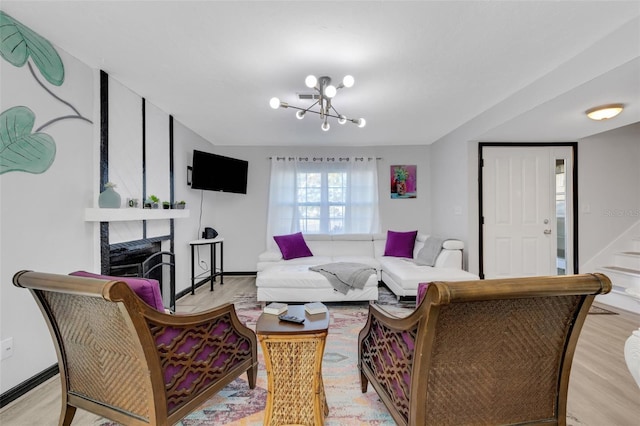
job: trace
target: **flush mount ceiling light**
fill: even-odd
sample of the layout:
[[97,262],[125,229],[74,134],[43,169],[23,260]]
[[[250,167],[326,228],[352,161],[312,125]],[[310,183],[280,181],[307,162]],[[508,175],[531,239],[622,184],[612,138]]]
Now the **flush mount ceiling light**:
[[621,113],[624,107],[624,104],[609,104],[592,108],[586,111],[585,112],[588,117],[593,120],[600,121],[609,119],[614,117]]
[[[354,83],[354,78],[349,75],[345,76],[342,81],[337,87],[331,84],[331,78],[327,76],[317,78],[312,75],[308,75],[305,80],[306,87],[316,90],[318,94],[299,96],[316,100],[313,104],[306,108],[294,106],[280,100],[279,98],[275,97],[270,100],[270,105],[273,109],[284,108],[292,108],[298,110],[295,115],[299,119],[303,119],[307,113],[311,113],[318,114],[322,120],[321,129],[328,132],[330,126],[328,122],[328,117],[337,118],[339,124],[343,124],[348,121],[355,124],[362,129],[366,124],[365,118],[351,119],[339,113],[332,104],[332,100],[339,89],[352,87]],[[318,107],[317,111],[311,108]]]

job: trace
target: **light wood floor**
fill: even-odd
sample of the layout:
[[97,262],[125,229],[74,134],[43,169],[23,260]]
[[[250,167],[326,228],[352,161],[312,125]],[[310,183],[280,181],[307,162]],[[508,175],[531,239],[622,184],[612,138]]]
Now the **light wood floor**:
[[[568,399],[568,411],[580,419],[567,418],[567,424],[575,426],[637,426],[640,422],[640,389],[633,380],[627,369],[623,356],[624,343],[633,330],[640,326],[640,315],[614,309],[604,305],[599,305],[620,315],[588,315],[575,354],[571,375]],[[57,425],[60,411],[60,390],[59,377],[57,376],[0,410],[0,425],[5,426],[40,426]],[[235,294],[246,293],[255,289],[255,277],[225,277],[225,285],[215,284],[215,292],[210,292],[207,285],[200,287],[194,296],[188,295],[180,299],[177,304],[177,311],[185,313],[201,311],[233,300]],[[77,426],[95,425],[100,420],[96,416],[79,409],[72,425]]]

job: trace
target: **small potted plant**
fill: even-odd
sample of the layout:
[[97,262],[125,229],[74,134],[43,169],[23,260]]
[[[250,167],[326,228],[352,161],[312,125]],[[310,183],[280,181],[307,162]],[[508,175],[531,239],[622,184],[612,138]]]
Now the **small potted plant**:
[[163,208],[164,209],[170,209],[170,202],[168,201],[164,201],[162,202]]
[[150,195],[145,202],[145,208],[150,208],[157,209],[159,206],[159,199],[158,197],[154,195]]
[[178,201],[180,202],[175,203],[175,208],[178,209],[185,209],[186,203],[184,200]]

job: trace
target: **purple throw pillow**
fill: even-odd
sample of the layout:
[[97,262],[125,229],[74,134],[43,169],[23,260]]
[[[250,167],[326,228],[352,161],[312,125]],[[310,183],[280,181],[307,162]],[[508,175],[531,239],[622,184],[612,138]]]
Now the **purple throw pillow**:
[[388,256],[409,258],[413,258],[413,253],[415,244],[415,240],[417,235],[417,231],[403,232],[388,231],[384,255]]
[[83,271],[77,271],[68,275],[107,280],[115,280],[125,282],[134,292],[137,296],[150,306],[161,312],[164,312],[164,307],[160,291],[159,283],[157,280],[137,277],[121,277],[101,275]]
[[313,256],[305,241],[301,232],[293,234],[276,236],[273,237],[279,248],[285,260]]

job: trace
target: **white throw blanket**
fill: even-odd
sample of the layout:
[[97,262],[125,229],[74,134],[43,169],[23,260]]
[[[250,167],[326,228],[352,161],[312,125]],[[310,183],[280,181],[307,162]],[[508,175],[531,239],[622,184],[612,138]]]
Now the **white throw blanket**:
[[309,267],[309,270],[321,273],[325,276],[336,290],[343,294],[347,294],[350,289],[363,289],[366,283],[372,274],[376,274],[376,269],[365,264],[345,262],[337,262]]

